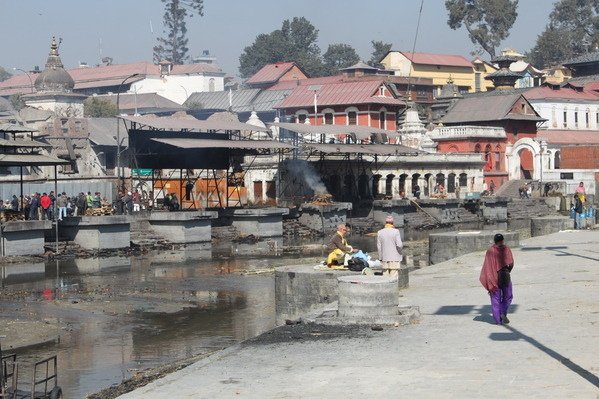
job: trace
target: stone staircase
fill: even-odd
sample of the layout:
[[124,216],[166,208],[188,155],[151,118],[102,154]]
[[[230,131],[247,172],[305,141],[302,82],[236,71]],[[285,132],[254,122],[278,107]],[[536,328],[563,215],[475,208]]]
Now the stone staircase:
[[503,197],[514,198],[519,199],[520,197],[519,188],[523,186],[525,182],[526,183],[530,183],[533,181],[531,180],[520,179],[522,180],[510,180],[505,183],[495,192],[495,196],[499,197]]
[[130,228],[130,238],[132,243],[137,246],[148,247],[152,247],[152,246],[168,244],[170,242],[164,237],[159,235],[154,232],[151,228],[149,221],[146,219],[140,219],[131,221]]
[[553,215],[561,215],[551,206],[547,205],[542,198],[537,198],[523,199],[515,198],[510,202],[508,202],[508,217],[511,219],[525,219],[533,217],[537,217]]

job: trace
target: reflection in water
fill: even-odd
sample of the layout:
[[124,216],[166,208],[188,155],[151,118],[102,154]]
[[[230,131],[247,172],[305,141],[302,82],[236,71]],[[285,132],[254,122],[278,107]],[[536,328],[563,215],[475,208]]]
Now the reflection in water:
[[26,362],[57,353],[59,357],[59,382],[65,392],[65,397],[80,398],[128,378],[135,371],[223,348],[252,337],[274,327],[274,285],[272,275],[243,275],[238,272],[268,268],[273,261],[268,259],[180,260],[182,255],[170,257],[163,253],[157,257],[149,256],[130,260],[126,258],[72,260],[35,265],[13,265],[2,268],[2,285],[15,292],[26,290],[32,292],[24,308],[21,301],[1,301],[0,314],[9,314],[36,319],[56,318],[64,331],[61,335],[61,342],[55,346],[26,350],[18,355]]

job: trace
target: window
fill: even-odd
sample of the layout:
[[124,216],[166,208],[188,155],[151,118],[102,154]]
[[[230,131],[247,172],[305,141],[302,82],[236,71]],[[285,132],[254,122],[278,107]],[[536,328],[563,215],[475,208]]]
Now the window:
[[567,113],[566,109],[563,113],[563,127],[566,128],[567,126]]
[[212,77],[209,81],[209,92],[214,92],[215,90],[215,79],[213,78]]
[[299,115],[298,115],[297,119],[298,123],[300,123],[304,124],[306,121],[307,115],[305,114],[301,114]]
[[590,120],[590,112],[591,111],[587,110],[585,116],[585,124],[586,128],[589,128]]
[[481,73],[475,73],[475,91],[477,92],[481,91]]
[[379,120],[380,128],[382,129],[386,129],[386,113],[385,111],[381,111],[379,115]]
[[357,125],[357,113],[353,111],[351,111],[347,113],[348,125]]
[[462,187],[467,187],[468,181],[468,177],[466,173],[461,173],[459,176],[459,186]]
[[379,95],[381,96],[385,96],[385,87],[383,86],[382,85],[379,89]]
[[501,168],[501,161],[500,152],[498,151],[496,152],[495,153],[495,170],[500,170]]
[[333,113],[325,113],[324,116],[324,123],[327,125],[332,125],[334,124],[333,119]]
[[475,146],[474,151],[476,153],[480,153],[481,151],[481,145],[477,143]]
[[578,111],[575,111],[574,116],[574,123],[575,127],[578,127]]

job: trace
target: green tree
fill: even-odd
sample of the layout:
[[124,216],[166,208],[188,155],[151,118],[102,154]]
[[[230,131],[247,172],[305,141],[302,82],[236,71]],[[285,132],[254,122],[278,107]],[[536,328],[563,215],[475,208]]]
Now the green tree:
[[7,71],[7,70],[0,66],[0,82],[4,81],[8,79],[13,75]]
[[13,109],[17,111],[19,111],[23,108],[25,107],[25,102],[23,98],[22,99],[23,94],[14,94],[9,97],[10,104],[11,104]]
[[554,8],[549,17],[549,23],[544,30],[538,37],[535,45],[528,54],[528,61],[538,67],[547,67],[588,52],[599,50],[599,3],[595,0],[561,0],[555,4]]
[[392,43],[386,43],[382,41],[376,41],[372,40],[371,42],[373,49],[370,60],[368,64],[372,66],[378,65],[382,58],[390,51],[392,47]]
[[336,74],[340,69],[348,67],[359,62],[360,58],[355,50],[352,46],[345,44],[330,44],[323,56],[323,62],[326,73],[330,75]]
[[96,97],[92,97],[84,100],[84,117],[113,117],[117,116],[118,112],[116,104],[107,99],[101,99]]
[[245,48],[239,58],[240,64],[239,70],[242,77],[246,78],[252,75],[267,64],[277,62],[295,62],[311,76],[321,76],[324,72],[323,64],[321,59],[320,50],[317,44],[318,36],[318,31],[305,17],[295,18],[283,21],[282,28],[266,34],[261,34],[257,36],[253,44]]
[[457,30],[463,25],[466,29],[472,42],[480,47],[492,57],[496,55],[496,49],[505,38],[509,37],[509,31],[513,25],[517,17],[517,12],[518,0],[445,0],[445,6],[449,13],[448,24],[451,29]]
[[158,63],[163,60],[169,60],[175,64],[182,64],[189,58],[188,53],[188,44],[186,22],[188,15],[191,19],[195,13],[203,17],[203,0],[161,0],[165,5],[165,12],[163,18],[165,37],[161,37],[157,38],[158,44],[153,48],[154,54],[153,53],[154,62]]

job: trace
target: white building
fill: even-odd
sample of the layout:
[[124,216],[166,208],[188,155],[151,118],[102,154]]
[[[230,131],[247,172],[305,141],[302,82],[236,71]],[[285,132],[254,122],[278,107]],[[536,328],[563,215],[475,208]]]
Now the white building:
[[525,92],[524,95],[538,113],[547,120],[539,129],[560,130],[599,130],[599,95],[570,85],[561,86],[551,85],[537,87]]

